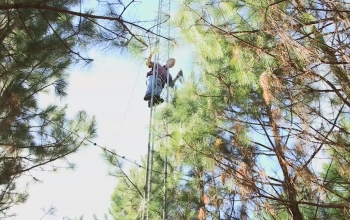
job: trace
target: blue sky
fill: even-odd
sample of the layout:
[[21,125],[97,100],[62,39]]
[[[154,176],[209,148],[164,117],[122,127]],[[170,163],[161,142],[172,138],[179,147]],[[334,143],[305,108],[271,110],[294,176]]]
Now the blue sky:
[[[98,137],[95,141],[98,145],[116,150],[118,154],[124,156],[133,161],[139,162],[141,156],[147,153],[149,109],[143,98],[145,91],[145,75],[148,70],[144,63],[133,61],[121,60],[112,56],[107,57],[99,52],[95,52],[90,55],[95,61],[91,69],[87,70],[74,69],[70,78],[69,95],[62,103],[68,103],[68,114],[73,116],[75,112],[84,109],[91,115],[95,115],[98,123]],[[17,219],[36,219],[40,219],[44,213],[41,208],[57,207],[56,216],[47,216],[43,219],[61,219],[65,216],[77,217],[84,213],[85,219],[90,219],[93,213],[100,214],[107,212],[109,205],[110,196],[116,183],[116,179],[108,176],[107,163],[103,161],[100,148],[93,146],[89,146],[77,154],[70,157],[77,167],[75,171],[63,170],[57,173],[32,172],[33,175],[42,180],[42,184],[31,185],[29,189],[30,196],[28,202],[13,209],[18,215]],[[186,70],[186,60],[181,57],[171,72],[174,76],[181,68]],[[59,99],[52,99],[53,95],[41,98],[42,103],[51,102],[60,103]]]
[[[93,50],[88,53],[94,60],[93,65],[89,68],[72,67],[69,71],[70,75],[68,97],[63,100],[56,98],[51,94],[41,96],[40,102],[43,106],[48,103],[53,103],[61,105],[68,104],[68,115],[73,116],[78,110],[86,110],[89,115],[95,115],[98,123],[98,136],[94,141],[99,145],[107,148],[116,150],[118,154],[139,163],[141,156],[147,153],[149,110],[146,103],[143,99],[146,87],[145,83],[147,68],[144,61],[138,60],[132,60],[125,57],[117,56],[115,51],[109,53]],[[110,197],[117,182],[115,178],[108,176],[108,165],[103,159],[101,150],[96,146],[89,146],[76,154],[69,157],[71,162],[76,164],[76,170],[61,170],[55,173],[51,173],[39,171],[31,172],[31,174],[42,181],[42,183],[30,184],[28,191],[30,196],[26,204],[13,207],[11,211],[17,213],[17,217],[9,218],[18,220],[29,219],[38,220],[65,219],[65,217],[76,218],[84,214],[84,219],[93,219],[92,215],[96,214],[102,220],[103,214],[108,212]],[[191,65],[187,59],[189,55],[179,48],[169,55],[177,59],[175,67],[170,71],[173,76],[182,68],[185,75],[191,70]],[[157,9],[157,1],[138,4],[138,9],[134,8],[134,13],[147,12],[148,17],[157,15],[154,13]],[[56,207],[55,215],[47,215],[43,217],[45,213],[51,207]],[[27,179],[23,177],[18,186],[23,186]],[[150,54],[143,54],[145,58]],[[139,14],[139,16],[145,16],[146,14]],[[154,9],[150,10],[153,3]]]

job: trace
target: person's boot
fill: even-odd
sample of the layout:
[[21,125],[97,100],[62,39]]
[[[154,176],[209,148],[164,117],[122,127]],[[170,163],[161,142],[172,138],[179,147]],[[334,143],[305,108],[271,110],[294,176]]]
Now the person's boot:
[[[155,98],[153,101],[153,106],[157,106],[159,103],[157,99]],[[149,100],[148,102],[148,106],[150,109],[151,105],[151,100]]]
[[151,99],[151,94],[147,94],[144,96],[144,100],[147,101]]
[[164,98],[163,100],[159,95],[155,95],[154,97],[157,102],[162,103],[164,102]]

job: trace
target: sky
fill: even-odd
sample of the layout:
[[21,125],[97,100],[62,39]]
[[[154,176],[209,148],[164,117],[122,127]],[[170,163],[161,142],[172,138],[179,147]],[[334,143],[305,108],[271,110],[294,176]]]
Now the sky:
[[[145,83],[147,68],[143,63],[134,61],[122,60],[112,56],[107,57],[96,51],[90,54],[94,61],[93,66],[88,70],[74,69],[71,75],[68,96],[62,103],[68,103],[68,115],[73,116],[78,110],[86,110],[89,115],[96,115],[98,136],[94,141],[99,145],[107,148],[116,150],[118,154],[138,163],[142,155],[147,153],[149,115],[149,108],[143,98],[146,87]],[[23,205],[16,207],[11,211],[17,212],[17,217],[12,219],[40,219],[44,213],[43,209],[47,210],[52,206],[57,207],[56,216],[46,216],[42,219],[61,219],[65,216],[78,217],[84,213],[85,219],[90,219],[93,213],[102,214],[108,211],[110,197],[116,184],[116,179],[108,176],[108,165],[103,159],[101,150],[96,146],[89,146],[69,158],[76,164],[76,170],[62,170],[56,173],[32,172],[32,175],[40,179],[43,183],[32,184],[29,189],[30,199]],[[171,71],[173,76],[181,69],[186,69],[186,60],[179,56],[177,63]],[[60,104],[61,100],[57,99],[53,103]],[[126,160],[124,165],[134,165],[129,164]],[[48,103],[51,97],[46,97]]]
[[[70,77],[69,81],[68,96],[62,100],[51,95],[42,95],[39,101],[43,107],[48,103],[54,103],[59,105],[68,104],[67,115],[73,117],[78,110],[85,110],[90,116],[94,115],[97,120],[97,138],[92,140],[99,145],[114,150],[120,155],[138,163],[142,155],[146,155],[147,151],[149,118],[150,110],[143,98],[145,94],[146,86],[145,82],[148,69],[144,63],[139,60],[134,60],[119,56],[115,53],[109,53],[93,50],[88,53],[94,61],[90,68],[73,67],[69,68]],[[103,158],[101,148],[90,145],[68,158],[76,165],[75,170],[61,170],[55,173],[34,171],[30,174],[41,180],[41,183],[30,183],[28,191],[30,196],[25,204],[13,207],[10,211],[18,215],[8,219],[15,220],[21,220],[25,219],[34,220],[73,219],[84,215],[84,220],[92,219],[95,213],[99,219],[103,219],[103,215],[108,212],[111,195],[118,180],[108,175],[109,167]],[[174,77],[179,70],[183,68],[185,77],[191,65],[183,51],[177,50],[169,55],[176,58],[176,64],[170,72]],[[51,215],[45,214],[52,206],[56,211]],[[19,187],[25,183],[27,178],[22,178]],[[124,160],[126,165],[132,166],[134,165]],[[144,10],[135,10],[136,14]],[[144,54],[145,59],[150,54]],[[143,8],[142,3],[138,7]],[[149,3],[146,7],[152,7]]]

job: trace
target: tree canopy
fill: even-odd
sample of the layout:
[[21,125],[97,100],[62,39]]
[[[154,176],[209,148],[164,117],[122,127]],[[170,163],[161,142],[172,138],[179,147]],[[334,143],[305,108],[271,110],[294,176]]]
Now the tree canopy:
[[[96,136],[96,121],[83,110],[77,113],[74,118],[67,118],[66,113],[67,106],[49,105],[39,108],[41,94],[53,92],[57,97],[65,97],[69,74],[68,67],[81,63],[86,64],[92,61],[85,53],[91,48],[115,50],[119,51],[136,49],[141,50],[145,49],[147,45],[142,38],[152,32],[143,20],[128,20],[126,14],[135,1],[93,1],[71,0],[5,0],[0,3],[0,126],[0,218],[9,216],[9,207],[25,202],[28,196],[26,192],[19,191],[16,187],[20,177],[26,175],[31,176],[29,172],[34,169],[54,171],[58,169],[54,162],[61,161],[66,162],[67,166],[72,167],[66,156],[78,151],[82,147],[88,145],[89,141]],[[37,181],[36,177],[32,175],[32,180]]]
[[[160,144],[158,151],[164,153],[166,148],[174,167],[186,167],[180,171],[184,177],[190,176],[186,184],[192,186],[186,201],[197,201],[197,205],[191,206],[188,212],[195,212],[197,219],[347,219],[349,207],[349,153],[348,149],[350,97],[349,82],[349,3],[345,1],[311,0],[275,1],[247,1],[185,0],[181,5],[173,21],[189,44],[194,45],[193,63],[196,68],[187,78],[185,84],[175,92],[173,100],[159,111],[157,131],[160,137],[170,136],[170,145]],[[177,182],[178,195],[189,189]],[[189,206],[178,204],[178,210]]]

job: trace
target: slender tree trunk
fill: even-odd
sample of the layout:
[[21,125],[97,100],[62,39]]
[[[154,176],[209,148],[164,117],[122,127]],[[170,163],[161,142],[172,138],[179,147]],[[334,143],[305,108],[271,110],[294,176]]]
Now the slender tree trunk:
[[276,118],[273,115],[271,108],[271,105],[266,105],[267,113],[270,123],[272,126],[272,133],[274,138],[276,155],[284,177],[283,186],[285,192],[290,203],[287,205],[290,210],[292,214],[293,220],[303,220],[303,216],[301,212],[300,211],[299,206],[297,202],[297,192],[294,185],[293,180],[288,170],[288,164],[286,160],[284,147],[282,144],[280,135],[278,130]]
[[198,213],[199,211],[198,218],[199,220],[203,220],[206,219],[206,213],[205,204],[203,200],[205,194],[204,189],[203,173],[203,169],[202,168],[198,168],[197,176],[199,183],[199,189],[200,195],[198,207]]

